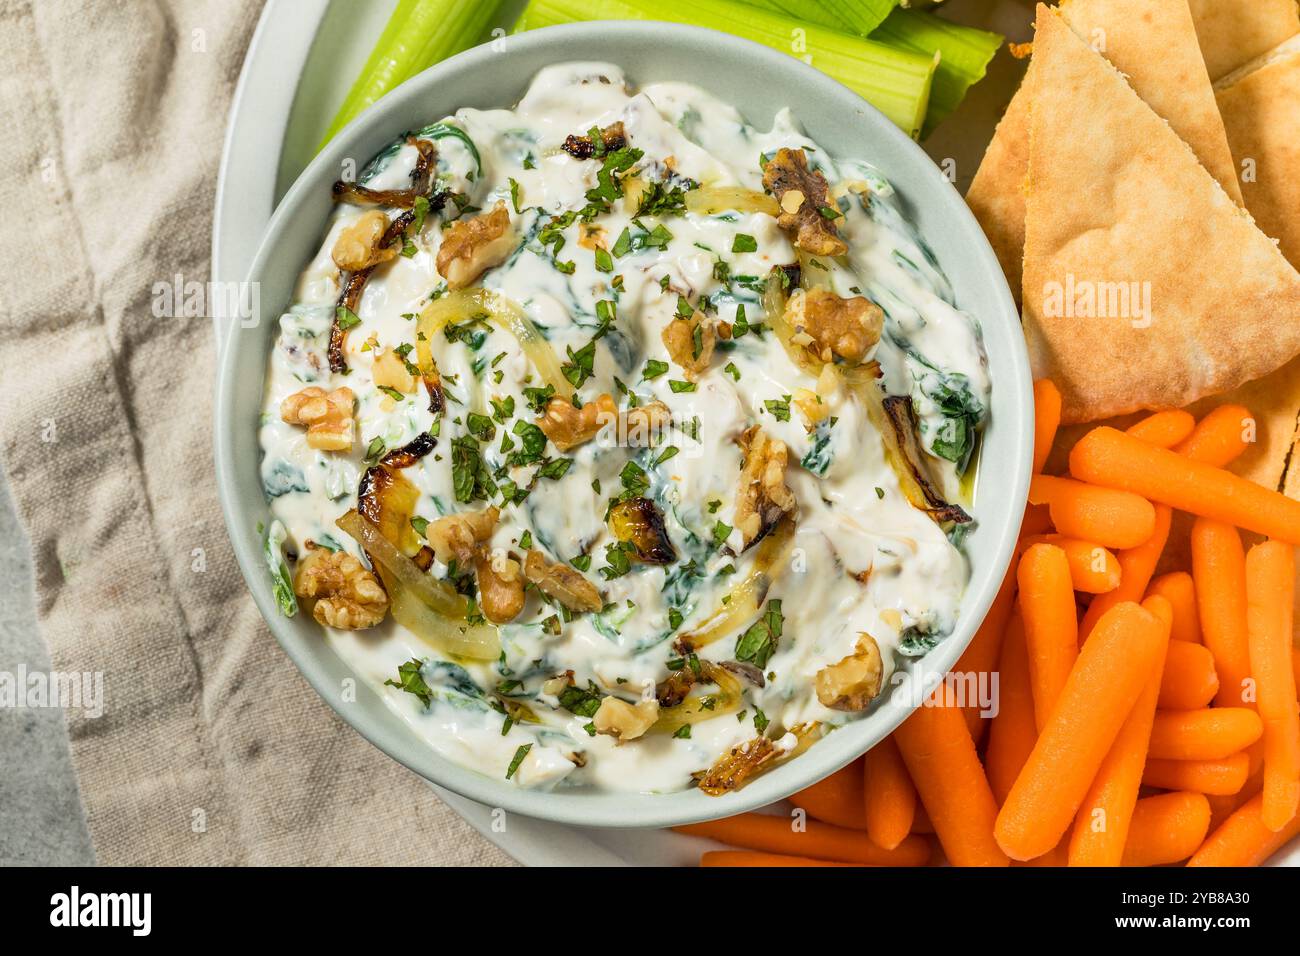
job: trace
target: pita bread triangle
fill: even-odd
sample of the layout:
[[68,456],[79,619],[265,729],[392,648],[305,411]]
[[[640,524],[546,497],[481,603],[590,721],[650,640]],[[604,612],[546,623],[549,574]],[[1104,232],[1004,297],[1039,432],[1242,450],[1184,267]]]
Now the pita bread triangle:
[[[1060,15],[1076,33],[1097,48],[1115,67],[1128,76],[1134,91],[1165,119],[1236,202],[1243,202],[1233,159],[1202,56],[1187,0],[1068,0],[1059,6]],[[1019,296],[1024,242],[1024,186],[1028,169],[1028,121],[1033,75],[1033,63],[997,129],[966,197],[989,238],[1015,294]]]
[[1272,372],[1300,351],[1300,275],[1203,168],[1186,144],[1138,97],[1119,72],[1078,37],[1054,10],[1038,5],[1023,287],[1025,332],[1036,375],[1053,377],[1063,394],[1065,422],[1089,421],[1144,408],[1180,407]]
[[1189,5],[1208,72],[1212,80],[1217,80],[1253,58],[1266,52],[1300,31],[1300,17],[1295,0],[1189,0]]
[[1300,91],[1300,34],[1226,77],[1215,91],[1231,147],[1238,161],[1253,163],[1252,175],[1241,184],[1247,207],[1263,232],[1279,240],[1281,250],[1292,263],[1300,267]]

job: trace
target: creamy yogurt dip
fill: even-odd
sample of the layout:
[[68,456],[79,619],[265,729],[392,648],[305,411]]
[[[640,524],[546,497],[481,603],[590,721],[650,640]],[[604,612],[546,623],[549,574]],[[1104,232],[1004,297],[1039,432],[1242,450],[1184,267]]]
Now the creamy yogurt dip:
[[[667,792],[693,786],[722,793],[864,712],[895,670],[953,630],[969,572],[960,544],[967,518],[960,509],[991,388],[976,321],[956,308],[949,282],[902,212],[891,187],[864,159],[833,158],[804,135],[787,110],[764,132],[702,89],[677,81],[634,88],[612,64],[567,63],[542,70],[514,110],[462,110],[384,151],[350,184],[336,185],[337,210],[317,256],[306,266],[271,352],[260,433],[262,478],[273,516],[266,552],[283,610],[314,609],[325,639],[440,755],[521,787]],[[359,505],[441,602],[463,607],[462,620],[427,627],[429,608],[388,569],[386,597],[367,568],[386,559],[335,524]],[[479,537],[455,549],[453,515],[473,516]],[[575,579],[594,611],[554,586],[561,573]],[[830,190],[791,188],[789,175],[824,178]],[[849,326],[819,329],[814,301]],[[591,436],[580,420],[594,411],[604,427]],[[361,295],[348,298],[348,285],[364,271]],[[504,611],[484,580],[507,591]],[[816,218],[791,223],[816,202]]]

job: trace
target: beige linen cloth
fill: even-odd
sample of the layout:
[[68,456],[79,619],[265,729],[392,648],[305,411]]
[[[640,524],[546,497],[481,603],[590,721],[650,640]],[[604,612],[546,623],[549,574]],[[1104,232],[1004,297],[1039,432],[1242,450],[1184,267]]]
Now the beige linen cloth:
[[97,858],[102,864],[503,864],[511,861],[439,801],[428,785],[374,748],[337,718],[295,671],[258,616],[233,560],[216,500],[211,449],[215,347],[209,318],[155,318],[150,287],[176,277],[207,282],[214,185],[230,99],[259,10],[259,0],[137,0],[117,3],[70,0],[0,0],[0,170],[2,275],[0,279],[0,453],[33,549],[39,622],[56,670],[103,672],[105,709],[97,720],[68,712],[72,752]]

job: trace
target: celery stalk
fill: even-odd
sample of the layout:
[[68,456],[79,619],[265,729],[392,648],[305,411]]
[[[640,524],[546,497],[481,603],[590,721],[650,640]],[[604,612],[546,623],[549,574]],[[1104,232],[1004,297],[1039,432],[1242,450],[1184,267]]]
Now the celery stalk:
[[935,68],[933,55],[924,55],[788,18],[768,10],[723,0],[531,0],[516,26],[518,32],[568,22],[601,19],[637,19],[666,21],[710,27],[762,44],[804,60],[863,97],[908,134],[915,138],[924,119]]
[[749,4],[783,14],[793,19],[813,23],[843,32],[866,36],[879,26],[898,4],[899,0],[743,0]]
[[364,110],[401,83],[433,64],[471,47],[483,40],[493,19],[503,4],[503,0],[400,0],[364,67],[317,148],[322,148],[341,129]]
[[893,11],[883,23],[871,34],[871,38],[895,47],[923,54],[939,53],[940,59],[934,80],[923,132],[926,136],[960,104],[970,86],[984,77],[988,64],[1005,39],[1001,35],[956,24],[928,13],[900,8]]

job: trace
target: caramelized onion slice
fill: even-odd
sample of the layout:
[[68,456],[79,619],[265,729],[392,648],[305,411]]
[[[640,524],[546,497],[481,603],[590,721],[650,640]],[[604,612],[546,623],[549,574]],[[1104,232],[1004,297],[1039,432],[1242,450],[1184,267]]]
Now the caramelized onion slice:
[[739,789],[755,777],[805,752],[820,736],[820,724],[813,722],[790,729],[797,741],[794,747],[789,750],[781,750],[768,737],[758,737],[723,754],[698,780],[698,788],[708,796],[718,796]]
[[[910,397],[900,396],[881,397],[880,390],[873,384],[858,389],[867,403],[869,416],[882,415],[885,421],[877,424],[884,440],[888,459],[899,480],[905,495],[913,506],[929,513],[936,522],[963,524],[971,521],[970,516],[958,505],[947,502],[937,489],[927,466],[918,439],[913,405]],[[874,408],[869,396],[874,397],[878,403]]]
[[690,694],[673,706],[660,709],[658,718],[648,733],[675,733],[682,727],[739,711],[743,701],[743,691],[740,681],[736,675],[715,663],[700,661],[701,675],[695,686],[716,685],[716,690],[700,690]]
[[430,577],[386,538],[379,528],[355,510],[350,510],[335,523],[356,540],[371,557],[389,595],[394,619],[443,653],[473,660],[497,660],[502,652],[497,628],[484,624],[469,624],[465,621],[469,608],[468,600],[445,582]]
[[776,217],[781,210],[775,198],[762,192],[737,186],[702,186],[686,193],[685,204],[687,211],[701,215],[713,215],[730,211],[749,213],[763,213]]
[[417,358],[422,374],[437,374],[431,347],[432,338],[449,324],[456,324],[483,317],[511,333],[544,382],[554,388],[557,394],[566,394],[572,390],[561,369],[561,363],[551,344],[544,338],[518,304],[498,293],[479,288],[450,291],[425,306],[418,318]]
[[681,636],[680,640],[695,650],[749,626],[757,616],[772,584],[787,566],[787,559],[794,540],[795,522],[788,514],[758,543],[753,563],[747,575],[728,593],[727,600],[712,614],[695,628]]

